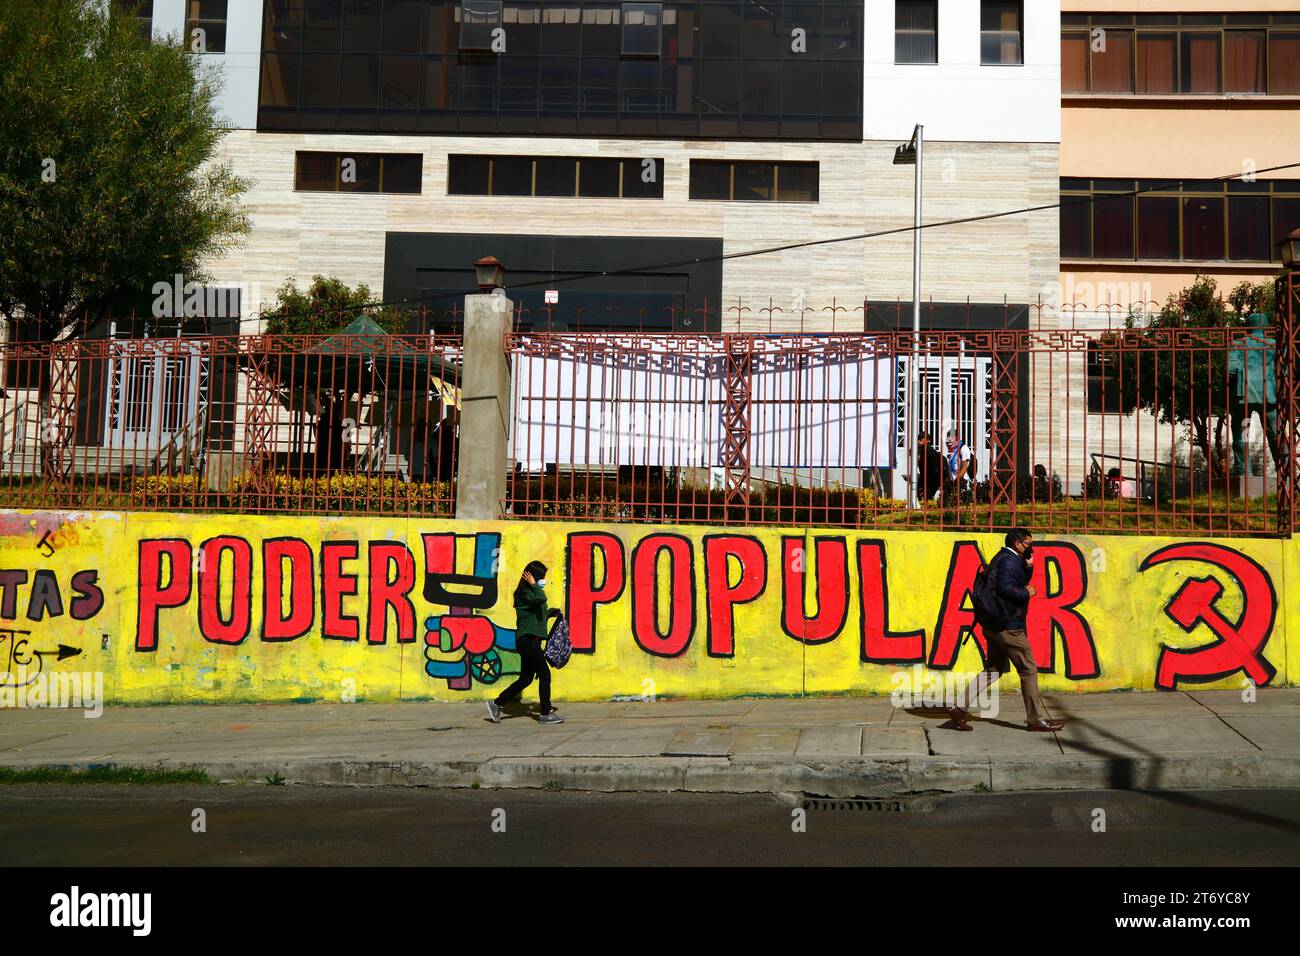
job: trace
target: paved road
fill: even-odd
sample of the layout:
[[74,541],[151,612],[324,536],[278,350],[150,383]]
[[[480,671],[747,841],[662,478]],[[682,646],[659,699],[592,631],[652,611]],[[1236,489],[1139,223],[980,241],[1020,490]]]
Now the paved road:
[[[570,792],[242,786],[15,786],[0,787],[0,845],[6,865],[249,865],[610,864],[963,865],[982,864],[1255,866],[1300,864],[1300,792],[1263,790],[1142,793],[1112,791],[951,795],[916,799],[905,812],[810,809],[805,833],[792,832],[792,805],[770,796],[703,794],[603,794]],[[206,834],[191,831],[194,809],[206,811]],[[1105,809],[1106,833],[1093,832],[1094,809]],[[496,809],[504,810],[505,833],[492,832]]]

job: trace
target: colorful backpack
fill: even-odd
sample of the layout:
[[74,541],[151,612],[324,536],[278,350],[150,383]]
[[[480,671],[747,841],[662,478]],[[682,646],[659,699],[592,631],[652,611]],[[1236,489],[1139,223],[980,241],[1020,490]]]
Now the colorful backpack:
[[544,655],[549,664],[558,669],[563,668],[568,662],[572,652],[572,648],[567,621],[563,616],[558,616],[550,631],[544,649]]

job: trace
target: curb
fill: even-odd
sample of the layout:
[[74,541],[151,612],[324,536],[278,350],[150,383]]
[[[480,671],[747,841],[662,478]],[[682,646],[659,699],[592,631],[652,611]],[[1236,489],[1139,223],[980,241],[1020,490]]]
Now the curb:
[[981,758],[916,757],[895,759],[783,760],[777,758],[711,757],[576,757],[572,758],[498,757],[477,761],[434,763],[327,760],[184,762],[87,761],[68,764],[21,764],[24,769],[45,765],[84,770],[94,767],[149,769],[200,769],[222,784],[262,784],[277,776],[285,784],[459,788],[584,790],[604,792],[803,793],[837,798],[905,796],[939,792],[999,792],[1057,790],[1116,790],[1300,789],[1300,755],[1256,754],[1115,757]]

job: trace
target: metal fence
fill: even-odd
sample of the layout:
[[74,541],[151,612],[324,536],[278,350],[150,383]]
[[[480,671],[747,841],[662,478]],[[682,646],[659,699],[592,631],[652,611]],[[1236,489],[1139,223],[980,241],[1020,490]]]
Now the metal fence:
[[[1279,472],[1292,473],[1294,404],[1279,368],[1279,330],[1270,324],[1224,328],[947,331],[801,334],[514,334],[507,343],[514,371],[512,466],[504,512],[515,517],[725,524],[993,530],[1020,525],[1056,531],[1270,535],[1289,530],[1290,497],[1279,498]],[[910,438],[908,409],[914,403],[928,446]],[[907,507],[913,488],[920,506]]]
[[450,514],[453,509],[459,402],[460,336],[325,335],[83,339],[59,343],[7,344],[0,348],[0,507],[295,513]]

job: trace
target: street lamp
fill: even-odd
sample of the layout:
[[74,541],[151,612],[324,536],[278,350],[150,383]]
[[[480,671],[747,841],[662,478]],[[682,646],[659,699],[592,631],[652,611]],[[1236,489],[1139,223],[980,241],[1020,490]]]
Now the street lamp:
[[504,287],[505,267],[493,256],[488,256],[477,260],[474,264],[477,284],[484,293],[491,293],[496,289]]
[[1297,262],[1300,258],[1300,228],[1297,228],[1279,241],[1277,245],[1280,251],[1283,267],[1289,270],[1295,268]]
[[909,363],[906,428],[907,459],[911,478],[908,494],[908,506],[914,508],[918,505],[917,488],[919,480],[915,458],[915,446],[918,427],[919,401],[919,389],[917,364],[919,356],[921,232],[923,148],[923,124],[916,124],[910,142],[896,147],[893,165],[915,165],[914,191],[912,348]]

